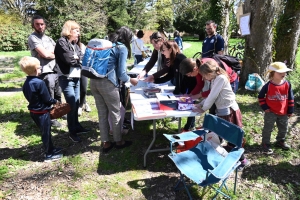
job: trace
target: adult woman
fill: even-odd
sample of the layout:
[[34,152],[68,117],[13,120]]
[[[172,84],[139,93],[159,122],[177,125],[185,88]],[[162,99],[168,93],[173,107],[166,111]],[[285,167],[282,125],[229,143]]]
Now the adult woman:
[[58,40],[56,44],[54,52],[55,56],[56,62],[60,70],[59,74],[59,83],[62,90],[64,94],[66,101],[71,107],[71,111],[68,113],[67,118],[70,139],[74,142],[81,142],[81,140],[77,134],[89,131],[81,126],[78,120],[78,111],[80,91],[80,68],[81,70],[80,60],[83,56],[81,52],[80,48],[76,43],[78,39],[80,32],[80,26],[74,21],[66,21],[62,29],[61,36]]
[[144,47],[144,43],[142,39],[140,38],[143,38],[144,34],[142,30],[139,30],[137,33],[137,39],[135,39],[132,43],[132,49],[133,53],[135,56],[137,63],[137,64],[143,61],[142,52],[143,51],[145,51]]
[[154,32],[150,37],[150,41],[152,44],[154,48],[153,52],[149,61],[145,66],[143,70],[138,76],[138,77],[136,78],[141,79],[152,69],[156,62],[157,62],[157,70],[160,71],[164,62],[165,58],[160,51],[160,49],[163,43],[164,39],[162,35],[158,32]]
[[[127,58],[130,58],[131,54],[130,42],[132,38],[132,33],[129,28],[124,26],[109,36],[109,40],[117,46],[112,48],[108,64],[108,71],[114,70],[108,76],[107,78],[97,79],[90,79],[90,88],[93,95],[95,99],[96,105],[98,112],[100,133],[103,144],[103,152],[106,153],[111,150],[114,146],[119,149],[132,145],[132,141],[126,141],[122,140],[121,128],[120,109],[119,82],[119,80],[123,82],[131,82],[131,84],[136,85],[138,81],[137,79],[131,78],[126,74],[126,62]],[[110,115],[112,123],[112,127],[114,142],[109,142],[109,131],[108,114]]]
[[172,84],[175,85],[175,89],[173,93],[176,94],[184,94],[188,93],[192,91],[196,84],[196,80],[195,77],[185,77],[179,73],[179,66],[182,60],[186,58],[186,56],[181,53],[176,42],[172,41],[164,41],[160,49],[165,58],[163,66],[161,70],[157,72],[152,75],[149,75],[145,80],[146,82],[163,83],[164,83],[171,80]]

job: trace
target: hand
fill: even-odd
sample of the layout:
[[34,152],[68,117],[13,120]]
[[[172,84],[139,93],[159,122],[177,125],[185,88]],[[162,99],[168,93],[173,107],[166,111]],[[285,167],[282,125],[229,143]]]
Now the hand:
[[136,84],[137,86],[138,80],[137,78],[130,78],[130,83],[135,86]]
[[200,113],[200,114],[204,113],[204,111],[199,104],[194,104],[194,106],[192,110],[193,112]]
[[145,74],[146,76],[146,71],[144,69],[137,77],[137,79],[141,79],[144,78]]
[[154,82],[154,76],[152,75],[149,76],[143,81],[148,82]]

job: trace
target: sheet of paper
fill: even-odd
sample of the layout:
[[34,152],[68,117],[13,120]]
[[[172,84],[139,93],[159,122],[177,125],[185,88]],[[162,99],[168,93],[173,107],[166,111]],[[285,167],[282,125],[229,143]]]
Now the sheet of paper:
[[69,77],[72,78],[80,78],[81,76],[81,69],[78,67],[71,67],[70,70]]
[[248,14],[241,15],[240,18],[240,25],[239,23],[241,34],[242,36],[249,35],[250,35],[250,13],[246,13]]

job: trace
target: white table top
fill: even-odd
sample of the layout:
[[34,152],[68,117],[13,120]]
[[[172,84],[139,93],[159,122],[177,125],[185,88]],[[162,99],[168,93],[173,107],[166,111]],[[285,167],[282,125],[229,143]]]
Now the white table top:
[[[126,73],[129,74],[140,74],[144,68],[147,63],[149,62],[150,58],[146,58],[145,60],[141,62],[136,65],[128,72]],[[148,75],[151,75],[155,73],[156,71],[157,73],[157,62],[153,67],[148,73]]]

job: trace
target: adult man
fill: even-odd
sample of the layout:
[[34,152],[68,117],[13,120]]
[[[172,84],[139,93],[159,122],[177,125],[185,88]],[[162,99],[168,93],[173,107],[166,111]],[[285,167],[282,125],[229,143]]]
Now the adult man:
[[210,20],[206,22],[206,29],[207,36],[203,42],[202,49],[202,58],[206,57],[210,57],[214,54],[213,53],[222,55],[224,51],[224,40],[221,35],[217,34],[216,31],[217,26],[214,21]]
[[[44,18],[38,15],[34,15],[32,19],[32,27],[34,31],[28,38],[28,44],[31,51],[31,56],[37,58],[40,62],[42,68],[42,72],[40,78],[45,82],[50,94],[52,98],[56,99],[61,102],[61,89],[58,82],[58,77],[54,69],[56,65],[54,53],[55,42],[49,37],[45,35],[46,24]],[[60,127],[61,125],[56,119],[51,121],[52,126]]]

